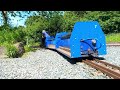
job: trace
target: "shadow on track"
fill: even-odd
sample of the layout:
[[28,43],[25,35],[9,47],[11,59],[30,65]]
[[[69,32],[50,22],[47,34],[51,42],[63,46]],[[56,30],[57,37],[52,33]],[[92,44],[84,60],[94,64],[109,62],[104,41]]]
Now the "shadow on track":
[[63,54],[53,49],[48,49],[56,52],[69,62],[71,64],[76,64],[78,62],[82,62],[82,60],[87,60],[85,59],[92,60],[93,60],[93,58],[95,59],[104,60],[106,59],[102,57],[85,57],[77,58],[71,59],[73,58],[69,58]]

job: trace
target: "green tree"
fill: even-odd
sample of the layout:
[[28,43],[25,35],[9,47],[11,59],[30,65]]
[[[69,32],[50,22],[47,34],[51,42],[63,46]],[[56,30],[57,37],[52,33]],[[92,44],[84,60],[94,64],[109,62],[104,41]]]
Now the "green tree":
[[104,32],[107,34],[107,33],[120,32],[120,27],[119,29],[120,23],[120,11],[87,11],[87,15],[86,13],[81,19],[80,17],[80,21],[98,21],[100,24]]
[[24,31],[26,34],[26,40],[27,44],[35,42],[40,41],[42,32],[42,30],[46,30],[44,29],[48,28],[48,22],[46,18],[42,16],[31,16],[26,20],[25,25],[26,23],[26,29],[25,27]]
[[64,22],[63,20],[64,24],[63,28],[64,30],[65,31],[70,31],[68,32],[72,31],[73,27],[75,23],[76,22],[80,20],[80,17],[79,19],[78,14],[77,16],[74,12],[70,11],[65,11],[64,14],[63,18]]
[[[27,15],[26,14],[29,14],[33,12],[34,11],[0,11],[0,17],[2,17],[2,19],[1,19],[3,22],[4,29],[7,25],[7,27],[10,26],[11,26],[11,22],[9,21],[11,21],[11,17],[15,17],[18,16],[22,18],[23,18]],[[36,13],[37,12],[32,13],[35,15]],[[22,14],[23,12],[24,14]]]
[[56,34],[56,33],[64,31],[63,30],[63,23],[64,25],[63,14],[62,16],[60,12],[55,12],[52,14],[52,18],[51,16],[49,20],[48,19],[49,23],[48,30],[51,35],[55,36]]

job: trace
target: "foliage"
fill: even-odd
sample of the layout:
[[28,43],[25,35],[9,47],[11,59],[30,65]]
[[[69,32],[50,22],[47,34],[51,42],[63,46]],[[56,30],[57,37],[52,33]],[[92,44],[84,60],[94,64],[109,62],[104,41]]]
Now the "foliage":
[[[0,32],[0,43],[6,42],[7,41],[9,43],[14,43],[22,41],[25,35],[23,31],[22,30],[23,27],[19,27],[16,29],[12,28],[14,29],[10,28],[12,29],[2,30]],[[1,27],[0,29],[2,29]]]
[[24,48],[25,48],[25,52],[35,51],[36,49],[31,47],[34,45],[25,45]]
[[20,55],[18,55],[18,50],[15,46],[8,44],[5,45],[6,49],[6,55],[10,58],[16,58]]
[[56,34],[57,33],[63,31],[63,25],[64,23],[63,16],[58,13],[54,13],[53,18],[52,16],[49,20],[49,24],[48,29],[47,29],[50,34],[50,35],[55,36]]
[[120,33],[110,33],[112,34],[107,34],[106,37],[106,42],[108,43],[110,43],[113,42],[111,43],[118,42],[120,43]]
[[63,19],[64,17],[63,21],[64,19],[64,26],[63,27],[64,31],[72,31],[73,27],[75,23],[75,22],[80,21],[79,18],[75,13],[70,11],[66,11],[64,14]]
[[84,15],[84,17],[80,18],[80,21],[91,21],[89,20],[94,21],[98,21],[100,24],[104,32],[107,34],[107,33],[120,32],[120,12],[118,11],[87,11],[87,14]]
[[[0,17],[2,17],[3,25],[7,26],[5,25],[11,25],[11,17],[15,17],[19,16],[20,18],[24,18],[26,15],[31,13],[32,12],[34,11],[0,11]],[[35,11],[34,14],[36,14]],[[23,12],[24,14],[25,15],[22,14]]]
[[63,17],[65,21],[64,27],[66,32],[66,30],[68,31],[72,30],[74,23],[78,21],[98,21],[100,24],[104,32],[107,34],[107,33],[120,32],[120,11],[67,11],[64,13],[64,17]]
[[46,19],[44,17],[40,16],[33,16],[29,17],[26,21],[26,29],[25,27],[24,31],[26,34],[26,38],[25,36],[26,40],[27,43],[27,38],[29,41],[30,39],[34,39],[35,42],[39,41],[41,37],[42,31],[43,30],[47,28],[48,27],[48,23]]

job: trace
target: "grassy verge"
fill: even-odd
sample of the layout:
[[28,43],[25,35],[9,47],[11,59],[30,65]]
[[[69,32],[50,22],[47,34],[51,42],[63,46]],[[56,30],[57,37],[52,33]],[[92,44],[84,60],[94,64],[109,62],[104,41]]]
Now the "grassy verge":
[[111,34],[107,34],[106,37],[106,42],[109,43],[120,43],[120,33],[113,33]]

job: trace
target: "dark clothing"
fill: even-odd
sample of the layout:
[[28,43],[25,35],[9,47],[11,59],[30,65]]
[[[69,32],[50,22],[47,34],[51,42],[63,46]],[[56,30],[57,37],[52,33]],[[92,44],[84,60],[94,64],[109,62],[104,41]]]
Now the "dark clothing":
[[43,37],[42,40],[42,44],[45,48],[45,39],[47,38]]

